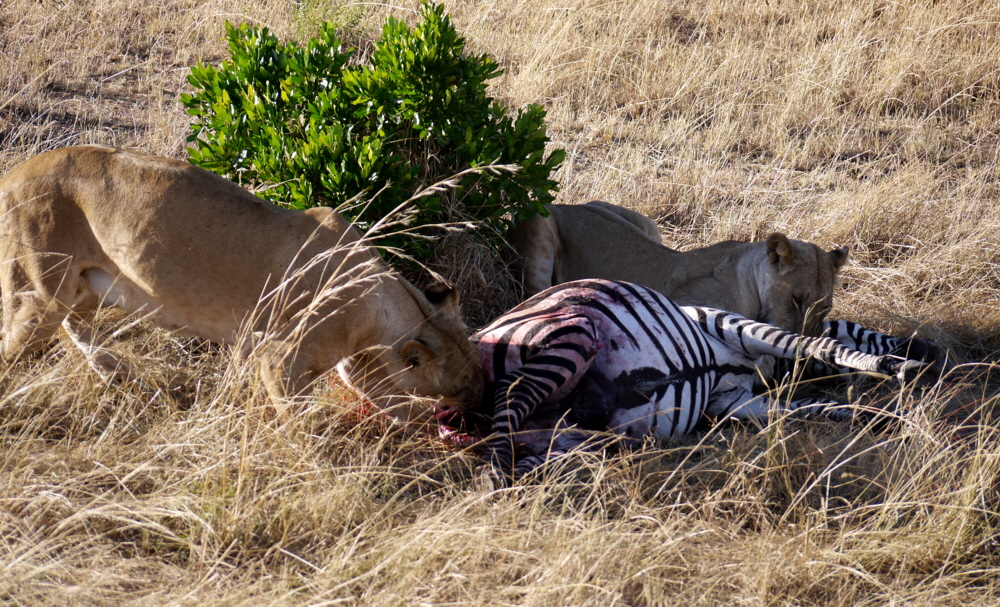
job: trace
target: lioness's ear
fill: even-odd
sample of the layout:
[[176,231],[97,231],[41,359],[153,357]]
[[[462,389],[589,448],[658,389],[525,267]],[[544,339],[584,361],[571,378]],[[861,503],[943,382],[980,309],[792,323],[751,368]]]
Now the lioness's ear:
[[767,253],[771,263],[776,264],[780,261],[790,263],[795,257],[795,253],[793,248],[787,237],[782,233],[776,232],[767,237],[766,244]]
[[460,320],[461,320],[461,311],[459,305],[459,297],[458,292],[449,285],[442,282],[436,282],[427,287],[424,292],[429,302],[435,306],[440,310]]
[[848,260],[849,256],[849,250],[846,246],[841,248],[833,250],[829,252],[830,258],[836,269],[838,270],[844,266]]
[[429,364],[437,358],[432,350],[418,340],[409,340],[400,347],[400,355],[408,366],[413,367],[417,367]]

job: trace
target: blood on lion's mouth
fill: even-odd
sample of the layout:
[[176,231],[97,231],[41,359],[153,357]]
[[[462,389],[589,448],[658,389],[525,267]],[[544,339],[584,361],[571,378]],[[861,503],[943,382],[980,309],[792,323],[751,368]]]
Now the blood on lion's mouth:
[[439,437],[448,442],[463,447],[471,446],[483,440],[486,434],[471,421],[476,415],[469,415],[455,408],[446,407],[435,411],[434,415],[439,424]]
[[448,442],[463,447],[467,447],[475,444],[483,440],[479,437],[444,425],[439,426],[439,437]]

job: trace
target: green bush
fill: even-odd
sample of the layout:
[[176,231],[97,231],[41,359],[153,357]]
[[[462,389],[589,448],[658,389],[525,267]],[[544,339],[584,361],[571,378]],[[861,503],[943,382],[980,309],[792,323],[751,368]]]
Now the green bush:
[[[562,149],[546,154],[545,109],[532,105],[510,117],[505,107],[487,95],[487,82],[501,73],[498,65],[486,55],[466,56],[463,42],[440,5],[424,3],[421,23],[413,29],[395,18],[389,18],[367,66],[350,61],[355,50],[342,50],[333,23],[323,23],[320,34],[301,47],[294,42],[282,43],[264,27],[226,25],[231,58],[217,67],[200,64],[192,68],[189,80],[196,92],[181,99],[195,120],[188,150],[191,162],[240,182],[268,185],[262,196],[299,208],[320,205],[335,206],[359,194],[374,198],[372,202],[344,212],[364,229],[425,187],[468,168],[497,163],[519,165],[519,172],[486,172],[464,174],[454,195],[455,205],[437,195],[418,199],[415,225],[461,220],[478,220],[481,233],[492,241],[503,235],[514,219],[532,216],[551,200],[558,184],[549,177],[566,155]],[[405,245],[410,252],[427,253],[422,241],[396,239],[384,244]]]

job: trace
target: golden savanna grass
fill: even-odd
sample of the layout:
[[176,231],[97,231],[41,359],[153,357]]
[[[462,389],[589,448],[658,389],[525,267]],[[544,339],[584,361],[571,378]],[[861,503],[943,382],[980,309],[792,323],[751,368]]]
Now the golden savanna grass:
[[[402,434],[335,384],[298,403],[297,413],[284,425],[259,414],[268,403],[253,372],[225,349],[170,335],[109,311],[101,321],[113,349],[141,371],[141,383],[106,389],[67,342],[29,361],[0,365],[0,602],[12,605],[884,605],[996,605],[1000,599],[1000,437],[993,428],[994,383],[989,364],[960,366],[952,381],[921,392],[858,384],[842,394],[860,404],[895,404],[899,416],[885,428],[776,420],[766,428],[728,426],[623,455],[580,455],[505,492],[484,494],[471,481],[475,456],[447,448],[432,437]],[[895,334],[919,332],[950,348],[958,362],[995,361],[1000,344],[1000,174],[1000,6],[996,2],[853,0],[825,3],[790,0],[685,0],[635,3],[622,0],[453,0],[446,6],[474,52],[489,52],[506,70],[491,92],[508,106],[544,103],[553,144],[566,148],[560,203],[600,199],[629,206],[657,218],[667,244],[683,249],[728,238],[758,239],[775,230],[828,247],[848,245],[853,253],[833,314]],[[349,42],[365,51],[388,13],[413,21],[416,2],[348,3],[268,1],[13,0],[0,4],[0,172],[48,148],[95,142],[183,158],[188,119],[176,98],[187,89],[187,65],[224,59],[223,21],[266,23],[282,38],[309,36],[323,19],[337,20]]]

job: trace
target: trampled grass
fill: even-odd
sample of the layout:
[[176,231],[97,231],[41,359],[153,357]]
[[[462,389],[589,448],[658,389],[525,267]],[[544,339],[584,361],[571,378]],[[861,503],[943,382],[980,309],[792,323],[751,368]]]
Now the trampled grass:
[[[446,6],[474,51],[491,53],[507,70],[492,93],[509,106],[545,103],[553,144],[566,148],[560,203],[600,199],[633,207],[658,219],[666,244],[683,249],[729,238],[758,239],[775,230],[828,247],[848,245],[853,252],[833,314],[897,335],[917,331],[951,349],[958,363],[952,381],[921,392],[861,383],[841,393],[864,406],[895,398],[899,418],[883,428],[778,420],[765,427],[729,425],[627,454],[582,455],[497,495],[478,492],[471,481],[475,458],[423,435],[409,435],[369,412],[346,390],[334,384],[301,401],[286,424],[260,414],[269,405],[255,373],[228,350],[149,328],[110,310],[101,319],[112,348],[142,372],[142,383],[106,389],[67,341],[30,360],[0,365],[0,601],[13,605],[964,605],[995,605],[1000,599],[1000,438],[993,424],[1000,328],[1000,4],[983,2],[797,1],[454,0]],[[179,101],[189,64],[224,58],[223,20],[267,23],[278,36],[308,36],[322,19],[336,19],[351,43],[367,49],[387,13],[413,19],[416,3],[360,4],[159,0],[17,1],[0,4],[0,172],[48,148],[95,142],[182,158],[188,120]]]

